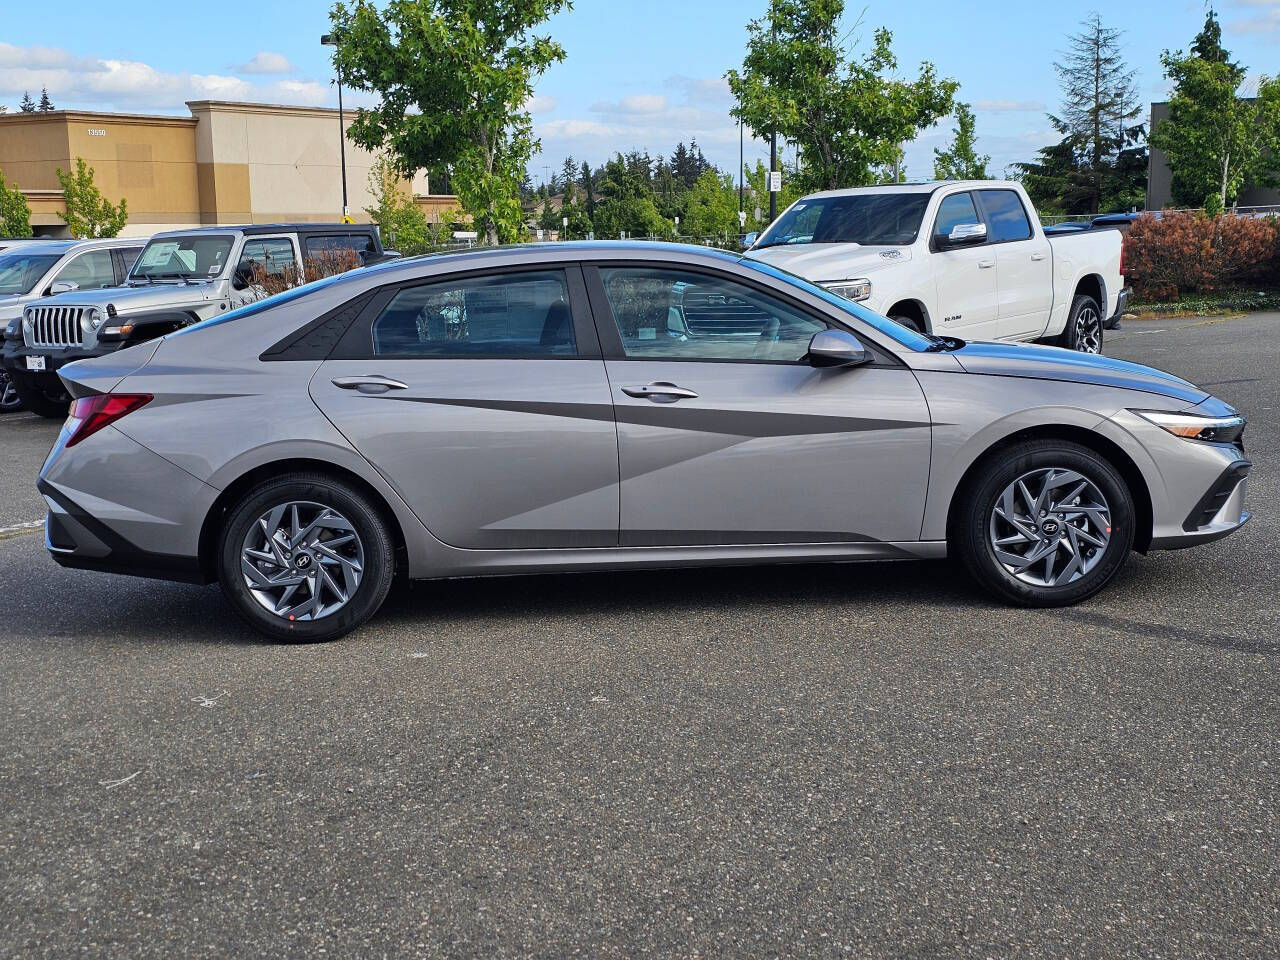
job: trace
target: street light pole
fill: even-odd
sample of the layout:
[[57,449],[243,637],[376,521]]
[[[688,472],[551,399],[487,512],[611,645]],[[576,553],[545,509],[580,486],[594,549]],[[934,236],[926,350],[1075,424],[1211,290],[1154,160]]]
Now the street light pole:
[[[346,129],[343,102],[343,95],[340,70],[335,66],[336,78],[338,90],[340,130],[340,158],[342,185],[342,216],[345,218],[349,216],[349,212],[345,150]],[[324,34],[321,38],[322,45],[338,47],[336,37],[332,34]]]
[[[776,131],[771,133],[770,148],[770,169],[771,175],[777,168],[777,134]],[[769,212],[770,222],[776,219],[777,211],[777,194],[772,188],[771,182],[769,197]]]
[[738,170],[739,174],[739,213],[743,213],[744,207],[744,167],[743,122],[740,117],[739,121],[740,145],[740,154]]

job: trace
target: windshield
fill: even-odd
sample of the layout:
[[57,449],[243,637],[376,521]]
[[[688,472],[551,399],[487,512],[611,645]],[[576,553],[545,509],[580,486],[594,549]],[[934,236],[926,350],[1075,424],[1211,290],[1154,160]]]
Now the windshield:
[[169,236],[152,240],[144,249],[130,273],[129,280],[194,279],[211,279],[221,275],[229,258],[233,240],[228,236],[202,234],[189,236]]
[[847,196],[816,197],[801,199],[788,208],[777,221],[766,230],[753,249],[781,245],[816,243],[856,243],[864,245],[905,245],[915,242],[929,198],[926,193],[876,193]]
[[790,272],[760,261],[745,258],[739,261],[741,265],[786,282],[799,288],[863,322],[908,348],[919,351],[927,351],[935,348],[936,339],[917,332]]
[[50,268],[61,259],[61,254],[41,254],[12,252],[7,254],[0,254],[0,296],[23,295],[29,293]]

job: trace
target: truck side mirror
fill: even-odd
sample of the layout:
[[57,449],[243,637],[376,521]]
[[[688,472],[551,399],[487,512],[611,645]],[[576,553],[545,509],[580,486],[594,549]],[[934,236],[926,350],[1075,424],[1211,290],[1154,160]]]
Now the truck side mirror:
[[954,226],[949,233],[939,238],[944,246],[952,247],[981,244],[987,240],[987,226],[982,223],[962,223]]
[[235,269],[232,276],[232,285],[235,290],[243,290],[247,288],[252,284],[253,276],[253,266],[249,263],[241,263]]
[[78,283],[74,281],[60,280],[52,283],[47,294],[47,295],[52,296],[75,291],[79,289]]

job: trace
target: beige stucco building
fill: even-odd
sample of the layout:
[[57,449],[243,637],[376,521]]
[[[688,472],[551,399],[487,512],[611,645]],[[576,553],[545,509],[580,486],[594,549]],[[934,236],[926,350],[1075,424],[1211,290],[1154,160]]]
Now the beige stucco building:
[[[64,207],[56,169],[72,169],[78,156],[94,169],[96,186],[111,201],[127,198],[129,219],[126,236],[199,225],[288,221],[334,222],[343,216],[338,112],[331,109],[204,100],[188,102],[189,117],[70,111],[0,114],[0,172],[27,195],[36,235],[65,235],[65,225],[57,213]],[[365,208],[373,204],[367,179],[375,157],[347,138],[346,147],[348,209],[355,221],[368,222]],[[427,179],[421,174],[408,187],[428,214],[456,209],[456,197],[429,194]]]

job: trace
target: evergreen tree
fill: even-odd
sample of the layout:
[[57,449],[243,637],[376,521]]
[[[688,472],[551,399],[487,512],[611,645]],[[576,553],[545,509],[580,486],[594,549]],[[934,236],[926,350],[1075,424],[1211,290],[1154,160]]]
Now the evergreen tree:
[[36,112],[36,103],[32,99],[27,91],[25,91],[19,107],[20,113],[32,113]]
[[562,165],[561,181],[563,188],[565,203],[573,203],[575,191],[575,182],[577,178],[577,164],[571,155],[565,158]]
[[594,223],[596,209],[595,196],[595,184],[590,165],[587,161],[583,161],[581,169],[581,177],[580,181],[584,196],[584,211],[588,221]]
[[986,165],[990,159],[989,155],[977,156],[976,151],[975,122],[969,103],[958,102],[954,111],[957,124],[951,144],[946,150],[935,149],[934,177],[939,180],[969,180],[988,179]]
[[38,107],[38,112],[52,112],[55,108],[50,98],[46,87],[42,87],[42,92]]

